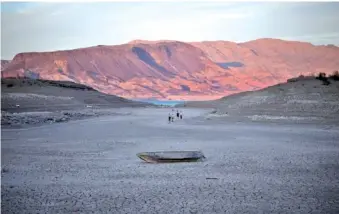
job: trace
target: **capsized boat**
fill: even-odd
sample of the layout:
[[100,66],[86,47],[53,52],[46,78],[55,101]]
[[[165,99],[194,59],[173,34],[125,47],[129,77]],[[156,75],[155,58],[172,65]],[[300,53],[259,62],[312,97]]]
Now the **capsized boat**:
[[156,152],[142,152],[137,154],[138,157],[146,162],[151,163],[162,163],[181,162],[194,162],[201,161],[205,158],[204,154],[200,151],[158,151]]

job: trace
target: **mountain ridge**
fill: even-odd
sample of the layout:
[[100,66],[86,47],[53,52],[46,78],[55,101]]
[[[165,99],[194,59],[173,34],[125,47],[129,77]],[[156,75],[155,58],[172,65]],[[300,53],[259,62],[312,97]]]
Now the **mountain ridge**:
[[185,42],[170,40],[149,41],[145,40],[134,40],[124,44],[116,45],[101,45],[70,50],[46,52],[29,52],[17,54],[1,71],[4,77],[24,76],[32,78],[38,78],[54,80],[65,80],[88,85],[102,92],[130,98],[146,98],[195,100],[212,99],[243,91],[255,90],[282,82],[301,74],[308,75],[321,72],[330,73],[339,68],[339,47],[335,46],[314,45],[310,43],[275,39],[259,39],[240,43],[224,41]]

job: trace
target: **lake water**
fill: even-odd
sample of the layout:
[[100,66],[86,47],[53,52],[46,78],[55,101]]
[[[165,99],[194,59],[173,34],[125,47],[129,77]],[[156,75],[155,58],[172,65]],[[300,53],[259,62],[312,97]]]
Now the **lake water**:
[[135,100],[138,101],[149,103],[156,105],[172,106],[174,106],[178,104],[182,104],[186,101],[179,101],[169,100],[165,101],[161,100]]

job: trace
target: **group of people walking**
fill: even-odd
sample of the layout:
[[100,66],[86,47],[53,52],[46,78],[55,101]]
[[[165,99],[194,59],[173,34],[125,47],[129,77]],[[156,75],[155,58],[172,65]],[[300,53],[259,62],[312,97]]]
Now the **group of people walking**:
[[183,112],[178,110],[176,112],[173,108],[172,110],[173,111],[169,113],[168,117],[168,121],[169,123],[174,122],[174,118],[176,117],[178,119],[183,119]]

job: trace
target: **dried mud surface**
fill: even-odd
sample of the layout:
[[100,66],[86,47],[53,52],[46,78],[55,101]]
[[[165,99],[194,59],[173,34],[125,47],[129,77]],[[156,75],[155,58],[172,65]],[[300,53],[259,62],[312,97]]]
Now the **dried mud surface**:
[[[172,124],[167,123],[168,109],[136,108],[119,110],[130,114],[110,116],[104,116],[77,121],[17,129],[2,129],[2,156],[1,208],[3,213],[177,213],[339,213],[339,126],[326,126],[319,124],[277,124],[269,122],[258,123],[248,121],[236,122],[224,120],[207,120],[203,116],[209,113],[211,109],[195,109],[183,108],[185,120],[177,120]],[[206,161],[196,163],[148,164],[141,161],[136,155],[140,151],[201,150],[206,157]]]

